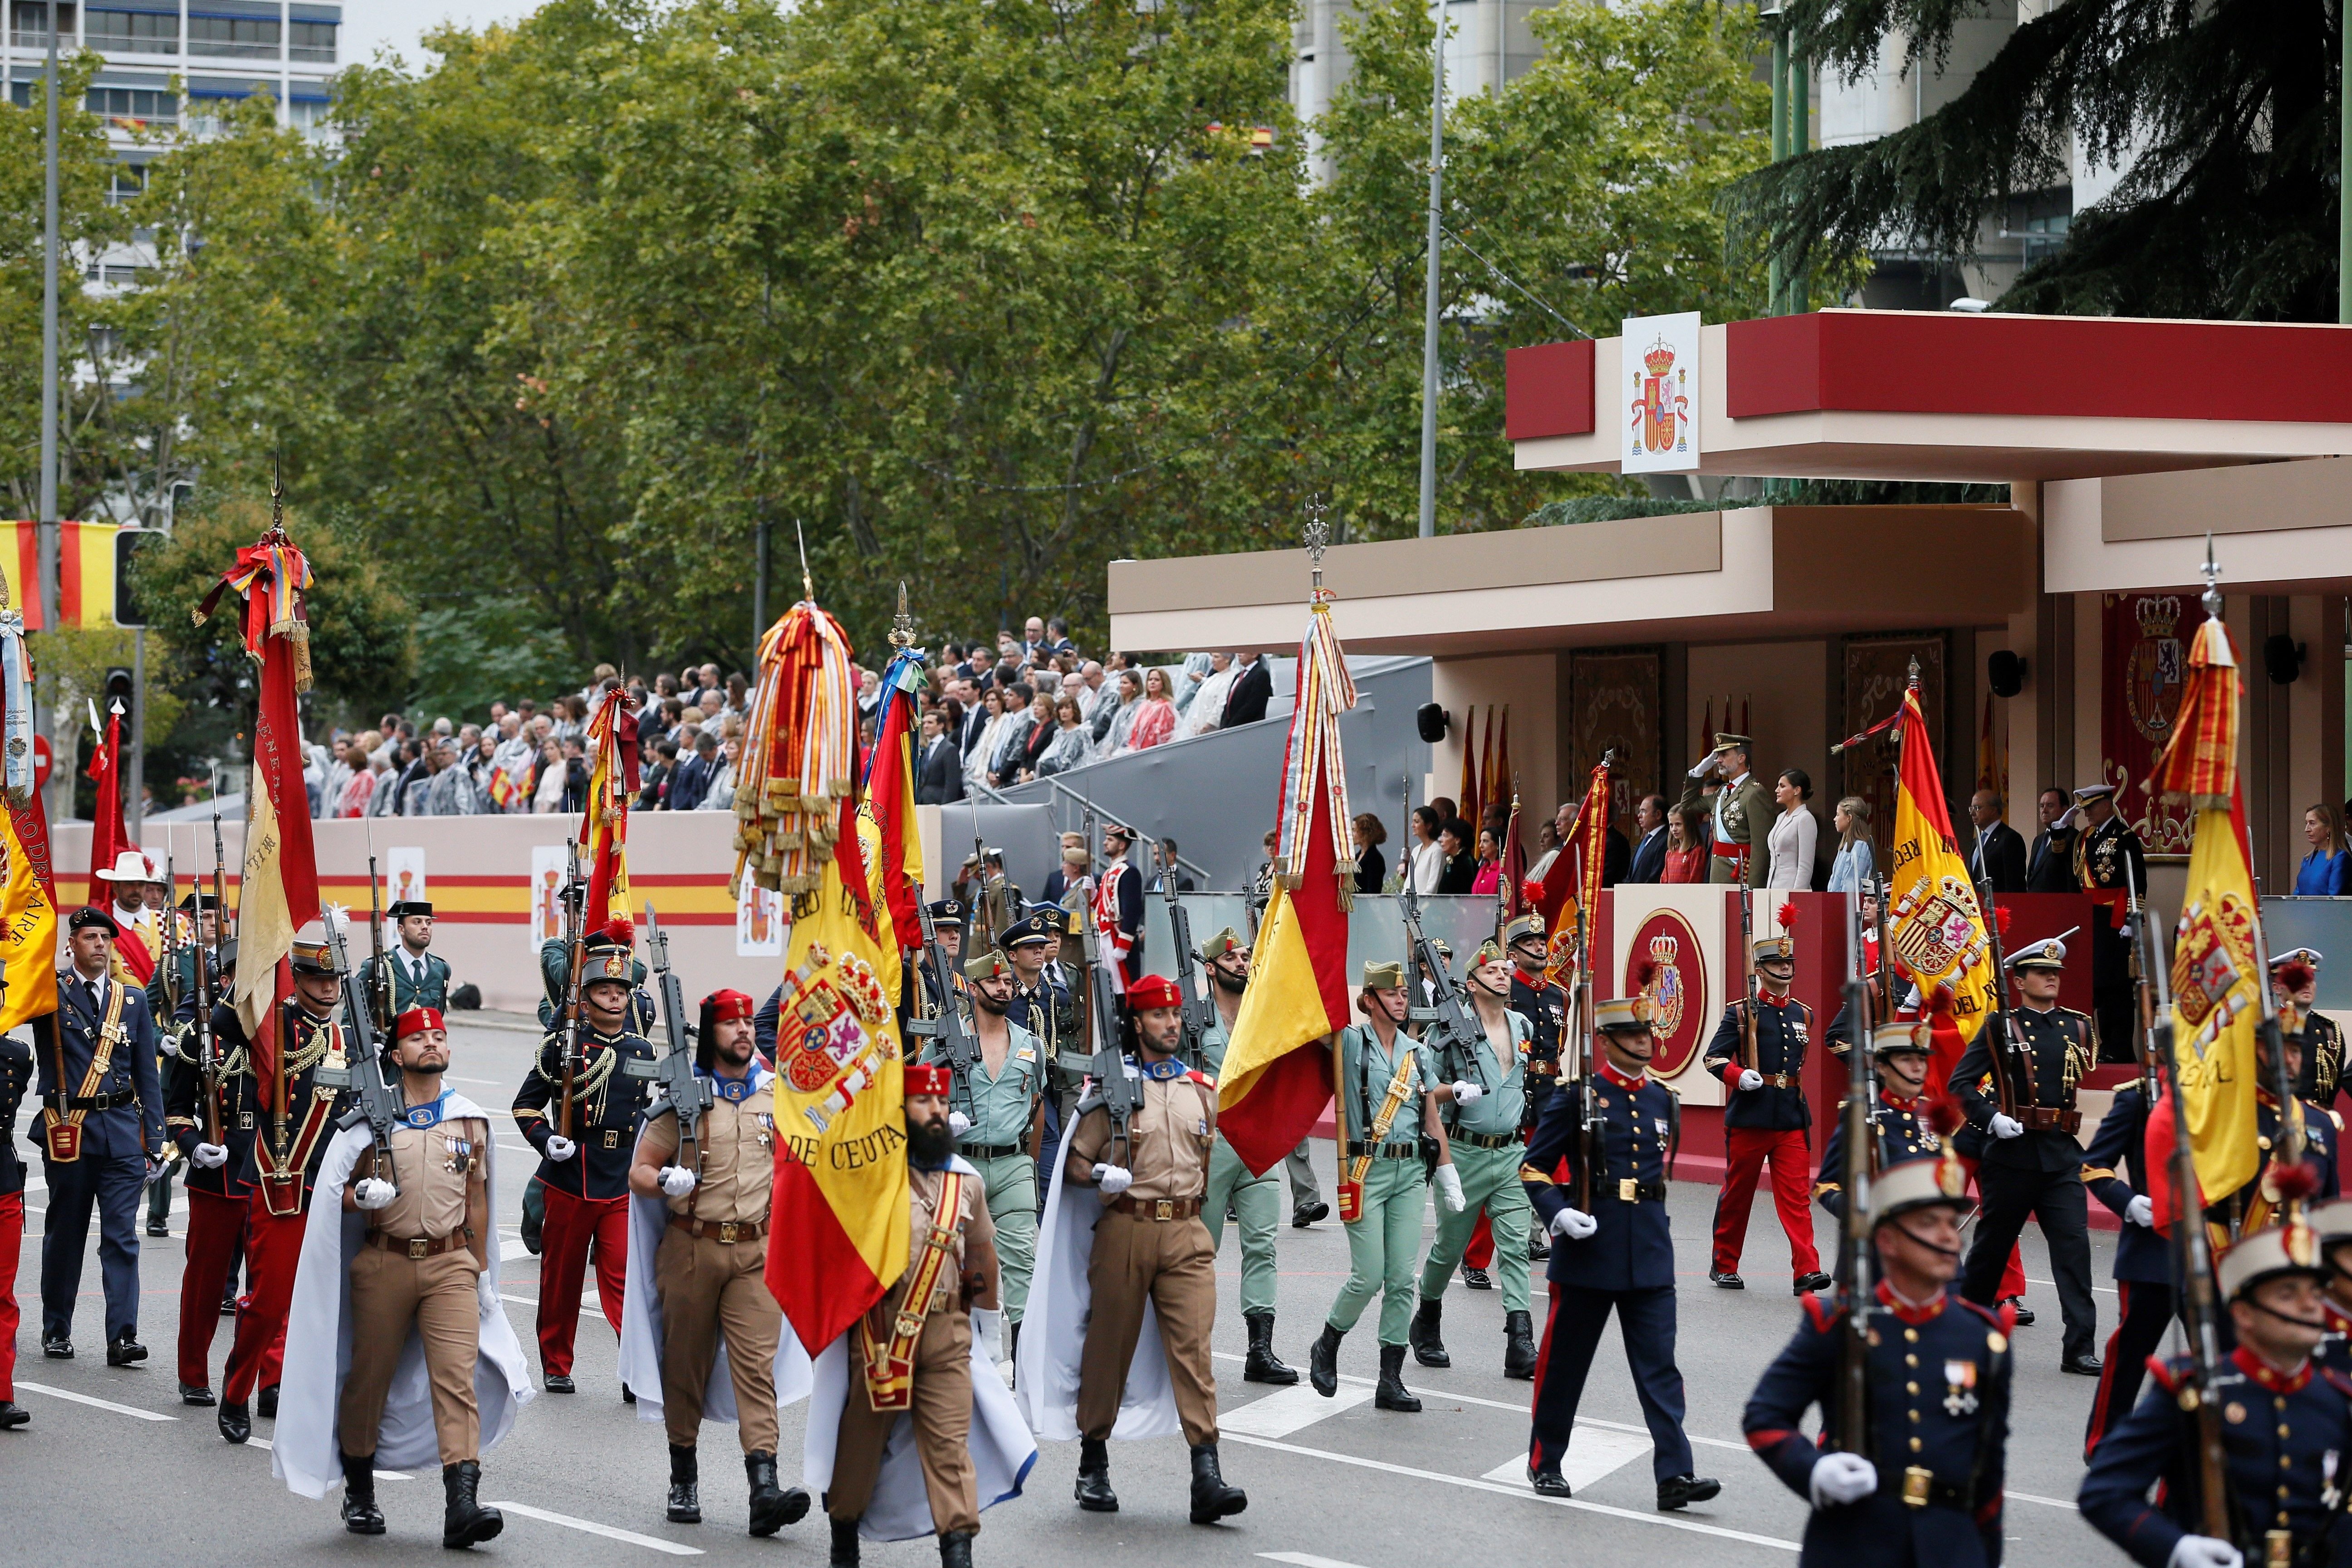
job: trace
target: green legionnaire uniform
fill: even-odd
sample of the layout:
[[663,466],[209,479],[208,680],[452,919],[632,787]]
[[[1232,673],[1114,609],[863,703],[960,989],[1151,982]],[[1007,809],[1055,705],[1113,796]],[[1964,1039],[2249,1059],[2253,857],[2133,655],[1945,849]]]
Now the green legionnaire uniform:
[[1436,1233],[1421,1272],[1420,1298],[1409,1333],[1415,1358],[1423,1366],[1451,1365],[1440,1331],[1440,1301],[1476,1226],[1482,1206],[1491,1225],[1506,1319],[1505,1376],[1532,1381],[1536,1361],[1531,1318],[1529,1237],[1533,1211],[1521,1182],[1526,1062],[1535,1027],[1523,1015],[1507,1010],[1511,1046],[1508,1062],[1498,1062],[1490,1039],[1482,1038],[1475,1047],[1471,1081],[1480,1091],[1474,1100],[1449,1108],[1448,1140],[1465,1200],[1460,1212],[1438,1211]]
[[[1008,1044],[1002,1067],[992,1074],[982,1050],[977,1051],[968,1072],[958,1076],[950,1093],[950,1121],[958,1140],[958,1152],[980,1173],[996,1239],[1002,1310],[1013,1342],[1016,1344],[1034,1264],[1039,1202],[1034,1132],[1045,1090],[1046,1058],[1039,1037],[1007,1016]],[[1011,964],[993,950],[972,958],[963,967],[967,984],[999,975],[1012,977]],[[935,1043],[926,1048],[922,1060],[938,1065],[945,1061]]]
[[[410,950],[403,933],[404,941],[378,958],[367,959],[369,994],[377,994],[377,987],[387,983],[378,980],[375,971],[379,965],[387,971],[391,1016],[394,1018],[414,1008],[424,1007],[446,1013],[451,976],[451,965],[433,952]],[[433,906],[425,900],[402,900],[388,906],[387,916],[398,927],[409,917],[433,917]]]
[[[1237,1221],[1242,1256],[1240,1301],[1249,1337],[1244,1381],[1286,1385],[1297,1383],[1297,1372],[1281,1362],[1273,1350],[1277,1273],[1275,1245],[1282,1211],[1282,1179],[1273,1169],[1255,1177],[1221,1132],[1213,1147],[1202,1213],[1213,1251],[1221,1247],[1222,1229],[1229,1207]],[[1220,1076],[1230,1035],[1220,1013],[1202,1033],[1200,1042],[1204,1068],[1212,1078]],[[1206,941],[1197,955],[1204,966],[1244,947],[1238,934],[1230,926]]]

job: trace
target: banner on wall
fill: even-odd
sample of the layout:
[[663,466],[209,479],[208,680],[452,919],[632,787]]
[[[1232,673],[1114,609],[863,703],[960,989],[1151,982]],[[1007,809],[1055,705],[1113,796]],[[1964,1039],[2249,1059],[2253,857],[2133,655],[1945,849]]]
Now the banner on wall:
[[565,934],[564,912],[561,895],[568,864],[566,844],[533,845],[530,878],[530,918],[528,924],[530,948],[534,963],[544,942],[560,939]]
[[1623,473],[1696,472],[1701,464],[1699,425],[1701,382],[1698,371],[1702,318],[1695,311],[1660,316],[1622,318],[1621,329],[1621,386],[1624,395],[1614,409],[1622,432],[1621,461]]
[[[1941,633],[1845,638],[1843,647],[1842,694],[1842,733],[1856,735],[1891,718],[1902,706],[1911,660],[1916,657],[1920,664],[1920,704],[1930,742],[1941,750],[1946,733],[1946,637]],[[1893,731],[1850,746],[1835,757],[1840,772],[1839,796],[1859,796],[1871,805],[1871,832],[1878,864],[1884,868],[1895,816],[1896,752]]]
[[1619,754],[1612,773],[1611,823],[1634,838],[1632,824],[1639,801],[1659,790],[1663,738],[1663,663],[1660,649],[1576,650],[1570,655],[1572,780],[1586,777],[1612,746]]
[[746,878],[736,907],[735,950],[739,957],[782,957],[789,928],[783,898]]
[[1724,1090],[1719,1081],[1698,1068],[1727,999],[1721,965],[1727,934],[1736,943],[1738,932],[1726,918],[1731,905],[1724,888],[1706,884],[1621,885],[1606,895],[1614,901],[1610,929],[1612,983],[1597,994],[1624,995],[1634,991],[1634,973],[1645,959],[1656,965],[1650,989],[1656,1008],[1652,1076],[1672,1086],[1685,1105],[1721,1105]]
[[2143,786],[2173,731],[2188,678],[2188,650],[2206,616],[2196,592],[2102,595],[2101,780],[2116,785],[2116,804],[2151,857],[2184,860],[2190,848],[2192,814],[2188,801],[2159,802]]
[[[386,910],[394,904],[412,900],[429,900],[424,848],[416,847],[394,847],[386,849],[383,866],[384,887],[383,896]],[[397,925],[387,913],[385,941],[387,951],[398,943]]]

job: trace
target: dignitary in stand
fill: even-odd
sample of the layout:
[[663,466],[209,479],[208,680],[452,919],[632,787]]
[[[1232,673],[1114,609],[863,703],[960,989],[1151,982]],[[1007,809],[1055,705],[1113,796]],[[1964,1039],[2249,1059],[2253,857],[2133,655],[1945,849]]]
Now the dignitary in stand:
[[118,922],[104,910],[85,907],[68,918],[69,967],[58,974],[58,1010],[31,1024],[42,1110],[37,1124],[47,1191],[41,1269],[44,1354],[56,1360],[74,1357],[71,1331],[92,1209],[98,1212],[108,1363],[118,1367],[145,1360],[148,1352],[137,1340],[139,1278],[138,1201],[143,1182],[160,1164],[163,1142],[163,1106],[157,1069],[158,1036],[143,994],[116,973],[113,950]]
[[927,1049],[926,1059],[950,1071],[949,1124],[958,1142],[957,1151],[981,1176],[1001,1278],[1002,1310],[1009,1338],[1007,1355],[1015,1355],[1034,1262],[1039,1204],[1035,1152],[1043,1137],[1047,1063],[1039,1038],[1011,1019],[1015,973],[1001,951],[978,953],[964,968],[978,1058],[961,1073],[940,1057],[936,1043]]
[[1794,905],[1779,911],[1780,934],[1755,939],[1750,951],[1758,984],[1754,1002],[1743,997],[1727,1006],[1706,1054],[1706,1068],[1721,1079],[1727,1094],[1723,1118],[1727,1169],[1716,1208],[1711,1279],[1719,1289],[1745,1289],[1738,1269],[1756,1184],[1767,1159],[1770,1162],[1774,1206],[1790,1246],[1796,1294],[1826,1288],[1830,1279],[1821,1271],[1808,1205],[1810,1109],[1801,1082],[1813,1025],[1811,1009],[1790,994],[1794,973]]
[[[1212,1152],[1202,1215],[1213,1253],[1221,1248],[1222,1227],[1229,1207],[1236,1219],[1242,1261],[1239,1299],[1249,1341],[1243,1380],[1281,1385],[1296,1384],[1298,1372],[1283,1363],[1273,1350],[1276,1277],[1276,1241],[1282,1208],[1281,1179],[1271,1170],[1254,1176],[1222,1133]],[[1219,1077],[1247,983],[1248,952],[1236,931],[1229,926],[1210,938],[1197,952],[1215,1012],[1199,1044],[1209,1075]]]
[[[806,1358],[795,1340],[785,1349],[782,1315],[764,1281],[776,1144],[772,1073],[759,1064],[753,1050],[752,998],[722,989],[701,1002],[694,1072],[709,1093],[690,1145],[684,1142],[677,1108],[665,1098],[651,1108],[636,1138],[628,1173],[632,1220],[621,1356],[621,1379],[638,1393],[639,1419],[664,1423],[671,1468],[666,1516],[673,1522],[700,1523],[698,1441],[705,1418],[736,1422],[749,1485],[749,1533],[764,1538],[804,1516],[811,1503],[805,1489],[780,1487],[779,1378],[806,1389]],[[722,1354],[727,1380],[716,1383]]]
[[[1491,942],[1477,952],[1466,987],[1481,1036],[1471,1047],[1439,1054],[1435,1066],[1444,1085],[1445,1144],[1461,1187],[1461,1207],[1439,1206],[1436,1232],[1421,1271],[1418,1300],[1407,1334],[1416,1361],[1423,1366],[1449,1366],[1452,1362],[1441,1334],[1442,1295],[1482,1213],[1490,1224],[1505,1310],[1503,1371],[1507,1378],[1532,1380],[1537,1363],[1530,1310],[1528,1236],[1533,1214],[1519,1177],[1523,1152],[1524,1104],[1538,1029],[1525,1014],[1507,1005],[1523,984]],[[1513,922],[1508,931],[1523,935],[1532,924],[1534,943],[1541,943],[1541,918],[1530,914]]]
[[[1691,1446],[1684,1431],[1685,1382],[1675,1363],[1675,1267],[1666,1204],[1666,1164],[1679,1130],[1679,1104],[1672,1091],[1647,1077],[1654,1048],[1649,997],[1639,994],[1594,1005],[1603,1056],[1590,1089],[1601,1125],[1589,1175],[1591,1212],[1574,1206],[1586,1156],[1579,1085],[1565,1084],[1551,1094],[1530,1138],[1520,1175],[1537,1215],[1556,1238],[1549,1268],[1551,1300],[1538,1361],[1528,1474],[1534,1489],[1547,1496],[1568,1497],[1571,1489],[1560,1468],[1600,1337],[1612,1310],[1620,1320],[1630,1370],[1653,1441],[1658,1510],[1668,1512],[1718,1495],[1719,1480],[1694,1476]],[[1567,1186],[1555,1184],[1552,1174],[1565,1161],[1570,1175]]]
[[25,1094],[35,1080],[31,1047],[7,1036],[0,1036],[0,1432],[27,1425],[31,1414],[14,1402],[14,1375],[20,1310],[15,1291],[23,1236],[26,1165],[15,1134],[16,1114]]
[[546,1203],[537,1329],[545,1388],[551,1393],[573,1393],[572,1365],[582,1288],[593,1248],[600,1300],[615,1334],[621,1331],[628,1228],[628,1173],[637,1121],[651,1100],[649,1081],[620,1069],[625,1062],[652,1062],[654,1048],[632,1021],[633,954],[628,944],[610,938],[587,950],[581,967],[578,1058],[565,1070],[569,1044],[561,1026],[547,1036],[511,1106],[521,1133],[543,1157],[534,1180]]
[[[1800,1557],[1800,1568],[1907,1568],[1910,1564],[1992,1568],[2000,1562],[2004,1467],[2013,1361],[2008,1312],[1977,1306],[1952,1291],[1968,1177],[1957,1160],[1940,1153],[1895,1165],[1872,1184],[1870,1241],[1879,1278],[1868,1305],[1866,1430],[1845,1431],[1838,1383],[1851,1335],[1846,1307],[1807,1294],[1796,1334],[1761,1378],[1743,1415],[1743,1432],[1760,1459],[1812,1508]],[[1813,1405],[1822,1411],[1822,1436],[1815,1441],[1800,1429]]]
[[1971,798],[1969,816],[1978,837],[1967,860],[1972,881],[1980,888],[1989,882],[1996,896],[2026,890],[2027,847],[2022,837],[2003,820],[2004,805],[1998,792],[1979,789]]
[[2133,1042],[2136,999],[2129,966],[2129,941],[2124,931],[2132,893],[2145,900],[2147,889],[2143,842],[2116,807],[2116,785],[2100,784],[2075,790],[2079,830],[2074,847],[2074,865],[2080,888],[2097,904],[2091,925],[2095,1016],[2098,1026],[2094,1045],[2100,1060],[2130,1061],[2137,1055]]
[[[1309,1379],[1318,1394],[1336,1395],[1339,1346],[1376,1294],[1382,1299],[1377,1333],[1381,1370],[1375,1394],[1376,1408],[1418,1414],[1422,1403],[1401,1381],[1414,1307],[1416,1259],[1426,1191],[1423,1152],[1425,1141],[1436,1149],[1435,1180],[1445,1211],[1460,1214],[1466,1199],[1447,1143],[1439,1106],[1454,1100],[1458,1089],[1442,1079],[1430,1054],[1402,1030],[1409,1005],[1401,964],[1366,962],[1356,1005],[1367,1022],[1339,1031],[1335,1115],[1340,1132],[1340,1213],[1348,1232],[1350,1269],[1309,1352]],[[1475,963],[1501,962],[1491,941],[1481,947]]]
[[460,1550],[498,1536],[504,1518],[478,1500],[481,1454],[502,1437],[530,1393],[521,1351],[499,1300],[494,1154],[489,1111],[444,1084],[451,1053],[440,1014],[419,1007],[395,1020],[394,1042],[375,1059],[351,1062],[352,1073],[395,1072],[403,1113],[387,1132],[388,1167],[365,1121],[335,1134],[322,1161],[305,1230],[286,1341],[287,1388],[273,1445],[273,1472],[299,1494],[318,1499],[341,1479],[344,1527],[353,1534],[382,1535],[386,1526],[373,1490],[378,1469],[424,1468],[438,1458],[444,1481],[443,1547]]
[[2079,890],[2073,862],[2074,835],[2071,799],[2065,791],[2053,786],[2043,789],[2036,798],[2040,828],[2028,856],[2025,888],[2026,891],[2072,893]]
[[[1759,864],[1776,813],[1764,787],[1752,774],[1748,736],[1717,732],[1713,752],[1689,773],[1677,809],[1706,811],[1710,824],[1709,847],[1711,866],[1708,881],[1757,886],[1764,868]],[[1709,802],[1703,795],[1710,781],[1720,785]]]
[[[1971,1127],[1986,1137],[1976,1177],[1984,1205],[1963,1275],[1963,1295],[1981,1305],[1992,1305],[2015,1243],[2029,1215],[2037,1219],[2045,1235],[2064,1321],[2061,1369],[2095,1377],[2102,1367],[2093,1348],[2097,1320],[2090,1284],[2090,1257],[2076,1092],[2081,1078],[2093,1066],[2092,1020],[2056,1003],[2067,954],[2063,942],[2053,939],[2028,945],[2007,959],[2019,1003],[1987,1018],[1952,1073],[1948,1089],[1960,1100]],[[2011,1043],[2011,1025],[2025,1050]]]

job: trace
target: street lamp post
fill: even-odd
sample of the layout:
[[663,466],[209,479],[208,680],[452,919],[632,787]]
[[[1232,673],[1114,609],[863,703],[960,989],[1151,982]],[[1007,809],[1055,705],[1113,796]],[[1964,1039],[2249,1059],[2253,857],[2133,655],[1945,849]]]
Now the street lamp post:
[[1424,342],[1418,533],[1423,538],[1434,536],[1436,483],[1436,445],[1440,385],[1440,315],[1443,153],[1443,119],[1444,100],[1444,16],[1442,2],[1436,10],[1432,55],[1433,79],[1424,310]]

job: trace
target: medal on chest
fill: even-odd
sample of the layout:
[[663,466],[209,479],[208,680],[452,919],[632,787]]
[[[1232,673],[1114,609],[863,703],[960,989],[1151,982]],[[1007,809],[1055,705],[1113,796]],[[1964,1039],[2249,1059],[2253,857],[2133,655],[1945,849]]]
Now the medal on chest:
[[1979,1398],[1974,1391],[1977,1380],[1977,1364],[1972,1360],[1947,1360],[1944,1369],[1948,1387],[1943,1405],[1948,1413],[1957,1418],[1974,1414],[1979,1407]]

